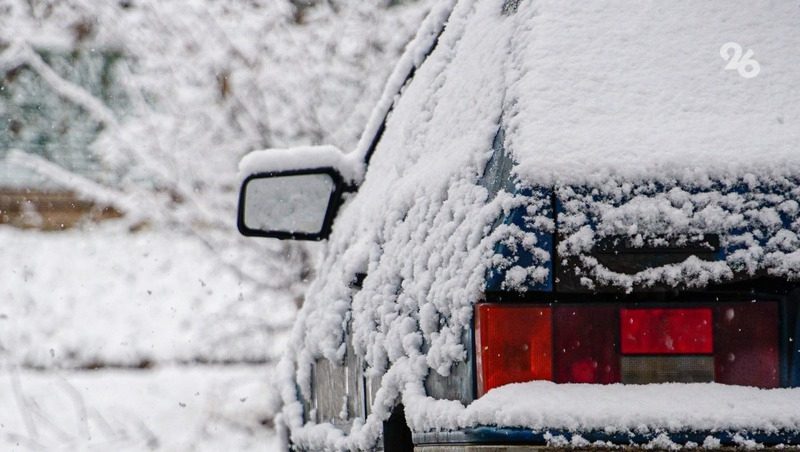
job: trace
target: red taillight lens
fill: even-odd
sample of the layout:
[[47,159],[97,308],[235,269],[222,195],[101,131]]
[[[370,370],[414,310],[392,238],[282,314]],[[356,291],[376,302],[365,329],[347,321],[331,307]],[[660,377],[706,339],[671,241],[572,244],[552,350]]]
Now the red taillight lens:
[[711,309],[700,308],[696,309],[620,309],[620,333],[621,351],[623,355],[706,354],[713,354],[713,322]]
[[736,303],[715,308],[716,320],[716,341],[714,358],[716,371],[715,381],[726,384],[774,388],[779,386],[779,315],[778,304],[773,302],[757,302],[753,303]]
[[555,381],[559,383],[614,383],[620,381],[620,362],[617,351],[618,308],[610,306],[569,306],[554,308],[554,355]]
[[552,310],[548,308],[511,305],[489,304],[478,305],[476,316],[476,343],[478,375],[478,390],[479,396],[496,387],[510,383],[537,380],[552,380]]

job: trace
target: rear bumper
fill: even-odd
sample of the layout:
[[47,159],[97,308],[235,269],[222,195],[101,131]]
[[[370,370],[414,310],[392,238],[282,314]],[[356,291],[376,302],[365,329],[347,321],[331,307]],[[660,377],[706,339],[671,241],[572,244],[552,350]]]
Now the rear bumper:
[[571,449],[595,446],[604,446],[639,447],[651,449],[670,449],[680,447],[731,448],[782,448],[788,446],[800,446],[800,432],[794,431],[754,432],[743,431],[701,432],[654,432],[648,433],[591,431],[587,432],[551,431],[535,431],[527,429],[492,427],[487,426],[455,431],[413,433],[415,450],[427,452],[463,451],[488,452],[498,452],[502,451],[515,452],[565,448]]

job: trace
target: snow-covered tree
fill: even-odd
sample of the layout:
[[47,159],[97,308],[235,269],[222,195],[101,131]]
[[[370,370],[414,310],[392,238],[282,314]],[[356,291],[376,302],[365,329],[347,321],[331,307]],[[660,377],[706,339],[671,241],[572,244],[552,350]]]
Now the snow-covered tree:
[[[301,300],[304,280],[312,271],[313,247],[267,240],[243,239],[235,230],[235,207],[238,188],[237,162],[242,155],[254,149],[328,143],[347,150],[355,144],[391,66],[425,14],[431,0],[362,2],[357,0],[197,0],[183,1],[127,0],[94,3],[84,0],[0,0],[0,89],[14,89],[10,74],[23,70],[59,102],[80,113],[67,115],[95,130],[89,149],[91,171],[77,170],[58,158],[48,155],[3,148],[0,159],[38,173],[91,201],[112,205],[124,213],[124,221],[131,230],[142,228],[177,230],[203,243],[217,258],[220,266],[235,273],[245,286],[247,299],[268,298],[270,293],[290,293],[295,302]],[[109,76],[114,90],[100,96],[95,86],[75,74],[78,66],[57,55],[115,55]]]

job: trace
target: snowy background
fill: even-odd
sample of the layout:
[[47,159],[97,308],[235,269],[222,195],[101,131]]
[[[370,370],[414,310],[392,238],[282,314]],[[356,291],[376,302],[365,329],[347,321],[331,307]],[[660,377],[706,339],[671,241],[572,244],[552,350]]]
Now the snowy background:
[[[238,159],[255,149],[326,143],[352,150],[395,62],[433,2],[428,0],[362,2],[354,0],[155,1],[151,0],[88,1],[0,0],[0,124],[0,190],[67,191],[99,206],[113,206],[123,217],[99,223],[85,221],[59,232],[36,229],[46,220],[23,200],[25,230],[0,223],[0,415],[0,448],[25,450],[62,449],[271,450],[278,445],[271,427],[277,401],[271,381],[273,368],[313,270],[319,247],[240,238],[234,227]],[[100,90],[94,67],[105,64]]]

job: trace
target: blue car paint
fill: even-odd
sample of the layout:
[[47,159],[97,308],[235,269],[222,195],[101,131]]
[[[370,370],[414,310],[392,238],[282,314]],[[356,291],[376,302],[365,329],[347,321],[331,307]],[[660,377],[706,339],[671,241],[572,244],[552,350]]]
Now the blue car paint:
[[790,348],[791,364],[791,368],[788,372],[789,381],[787,386],[794,387],[800,387],[800,306],[799,308],[795,302],[794,311],[795,311],[794,318],[794,335],[786,342]]
[[[533,255],[520,244],[513,246],[500,242],[495,245],[495,254],[502,256],[503,260],[511,264],[500,268],[492,268],[487,273],[485,289],[489,293],[503,290],[502,285],[506,278],[506,271],[515,266],[526,268],[533,266],[544,266],[550,271],[544,281],[527,281],[521,290],[527,291],[550,292],[554,291],[554,273],[553,258],[543,264],[539,263]],[[554,256],[554,234],[534,229],[527,218],[528,214],[525,206],[520,206],[513,209],[503,219],[502,224],[517,226],[524,233],[533,234],[536,238],[536,246],[548,252],[550,256]],[[528,198],[540,200],[546,200],[548,205],[552,191],[544,189],[527,189],[518,190],[515,194]],[[552,208],[548,206],[542,213],[546,216],[554,219]]]
[[[507,151],[504,144],[505,132],[502,124],[498,129],[492,143],[492,153],[478,184],[487,189],[490,199],[494,198],[499,191],[503,190],[513,195],[537,201],[544,201],[549,206],[552,195],[552,189],[523,187],[513,176],[512,172],[515,162]],[[502,257],[508,264],[500,268],[492,268],[486,274],[485,292],[493,292],[502,290],[507,270],[516,266],[529,267],[542,264],[536,261],[533,255],[520,244],[513,246],[498,242],[494,249],[495,254]],[[513,225],[525,233],[535,235],[537,247],[548,251],[550,255],[554,256],[554,234],[534,229],[528,220],[528,214],[525,204],[514,208],[495,223],[495,227],[500,224]],[[545,281],[526,281],[522,290],[552,292],[554,287],[553,259],[543,265],[550,270]],[[542,214],[554,219],[552,208],[548,207]]]
[[645,433],[629,432],[608,432],[597,430],[574,432],[566,430],[552,430],[538,431],[529,429],[484,426],[453,432],[415,433],[413,439],[416,445],[454,444],[531,445],[543,445],[567,443],[579,438],[590,443],[600,442],[623,446],[642,446],[665,437],[674,443],[684,445],[691,442],[702,446],[709,437],[719,441],[720,446],[741,446],[746,442],[752,441],[766,447],[782,445],[787,446],[800,446],[800,432],[778,430],[773,432],[749,431],[719,431],[715,432],[697,431],[687,431],[673,432],[657,431]]

